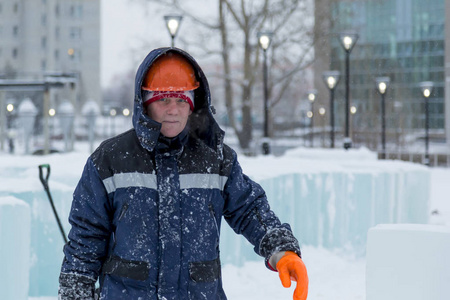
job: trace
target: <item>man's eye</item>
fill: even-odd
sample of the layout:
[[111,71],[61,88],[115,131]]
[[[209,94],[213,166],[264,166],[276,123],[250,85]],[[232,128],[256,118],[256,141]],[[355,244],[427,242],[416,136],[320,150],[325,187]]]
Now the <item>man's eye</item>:
[[183,99],[178,99],[178,102],[181,103],[187,103],[187,101]]

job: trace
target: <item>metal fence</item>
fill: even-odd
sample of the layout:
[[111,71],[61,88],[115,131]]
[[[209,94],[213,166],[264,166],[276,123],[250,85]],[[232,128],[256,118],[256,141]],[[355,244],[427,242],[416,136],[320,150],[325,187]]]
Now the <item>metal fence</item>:
[[[398,160],[406,161],[423,164],[426,162],[425,155],[420,153],[414,152],[393,152],[385,151],[385,159]],[[429,153],[429,167],[446,167],[450,168],[450,154],[434,153]],[[383,155],[383,151],[378,151],[378,159],[382,159]]]

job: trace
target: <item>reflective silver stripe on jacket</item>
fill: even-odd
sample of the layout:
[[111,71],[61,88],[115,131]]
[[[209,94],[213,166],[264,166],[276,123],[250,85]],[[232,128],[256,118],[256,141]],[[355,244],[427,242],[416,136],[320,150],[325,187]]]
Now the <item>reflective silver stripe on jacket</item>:
[[[133,173],[122,173],[116,174],[111,177],[104,179],[103,183],[108,193],[113,193],[117,188],[138,187],[143,187],[157,190],[157,178],[155,174],[144,174],[135,172]],[[183,189],[195,188],[210,189],[218,189],[223,190],[228,178],[228,177],[215,174],[184,174],[180,175],[180,188]]]
[[121,173],[115,174],[111,177],[107,178],[103,180],[104,185],[108,193],[114,192],[115,190],[120,188],[135,187],[144,187],[153,189],[157,188],[156,174],[146,174],[135,172],[132,173]]
[[224,176],[221,176],[217,174],[184,174],[180,176],[180,185],[181,189],[197,188],[210,189],[218,189],[223,190],[225,185],[228,177]]

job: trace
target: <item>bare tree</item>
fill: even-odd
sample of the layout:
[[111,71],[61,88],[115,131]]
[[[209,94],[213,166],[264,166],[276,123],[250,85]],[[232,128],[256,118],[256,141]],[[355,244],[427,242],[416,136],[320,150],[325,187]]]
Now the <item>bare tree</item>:
[[[215,55],[221,57],[221,68],[220,77],[222,81],[223,97],[228,118],[229,124],[235,132],[241,147],[245,151],[250,149],[253,138],[253,131],[255,116],[255,108],[262,113],[262,87],[262,80],[261,55],[256,36],[258,31],[269,30],[274,32],[273,41],[268,51],[270,75],[268,85],[269,105],[270,109],[282,102],[288,91],[293,85],[305,84],[305,78],[300,78],[296,75],[310,65],[313,59],[313,0],[279,0],[275,1],[263,0],[217,0],[217,13],[205,12],[201,9],[202,1],[190,0],[134,0],[166,6],[172,10],[175,9],[193,22],[195,28],[189,37],[185,35],[181,40],[189,38],[189,47],[203,52],[202,55]],[[195,3],[198,9],[191,9]]]
[[133,104],[134,82],[135,70],[130,70],[125,73],[119,75],[115,75],[111,81],[110,85],[103,92],[102,98],[104,103],[111,106],[115,106],[123,108],[131,108]]

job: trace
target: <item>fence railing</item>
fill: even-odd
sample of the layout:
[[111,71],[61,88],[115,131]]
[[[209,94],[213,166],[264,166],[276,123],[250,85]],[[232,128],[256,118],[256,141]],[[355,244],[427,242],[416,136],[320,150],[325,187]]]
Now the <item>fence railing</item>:
[[[406,161],[423,164],[426,164],[425,153],[409,152],[405,152],[399,151],[393,152],[385,151],[385,159],[389,159]],[[436,153],[429,153],[429,167],[446,167],[450,168],[450,154]],[[383,158],[383,152],[379,150],[378,154],[378,158],[381,159]]]

